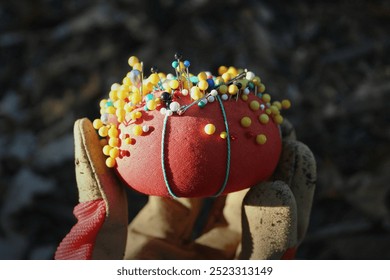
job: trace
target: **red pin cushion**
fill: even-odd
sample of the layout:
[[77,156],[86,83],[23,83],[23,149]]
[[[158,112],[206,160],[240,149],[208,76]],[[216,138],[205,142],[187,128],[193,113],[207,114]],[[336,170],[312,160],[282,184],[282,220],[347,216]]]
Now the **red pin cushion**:
[[[131,142],[120,141],[119,151],[127,151],[116,158],[116,164],[115,168],[120,178],[132,188],[144,194],[168,197],[172,196],[183,197],[206,197],[238,191],[252,186],[269,178],[276,168],[281,151],[281,138],[278,125],[270,115],[268,123],[264,124],[259,119],[260,115],[266,115],[266,107],[262,99],[250,93],[246,101],[240,98],[223,101],[218,99],[202,108],[196,104],[187,109],[183,115],[174,114],[167,117],[158,109],[144,112],[143,107],[136,110],[142,111],[142,117],[134,121],[120,123],[118,127],[120,135],[133,135],[134,125],[148,126],[148,132],[144,132],[139,136],[134,136]],[[210,135],[205,132],[206,124],[214,124],[215,132]],[[229,130],[228,138],[223,139],[220,134],[226,131],[225,119]],[[251,109],[250,104],[254,100],[263,105]],[[191,102],[187,96],[177,100],[186,104]],[[258,135],[264,140],[259,143],[255,140]],[[243,125],[241,120],[245,117],[247,122]],[[163,131],[165,118],[167,118],[165,125],[165,134]],[[251,120],[249,127],[247,117]],[[222,111],[225,111],[226,120]]]
[[108,99],[103,99],[100,103],[102,118],[94,120],[93,124],[101,137],[108,140],[103,149],[103,153],[108,156],[106,160],[107,166],[115,169],[119,177],[130,187],[144,194],[168,197],[203,197],[223,195],[250,187],[269,178],[275,170],[281,151],[281,138],[278,126],[283,120],[279,110],[289,108],[291,104],[288,100],[271,102],[270,95],[264,93],[265,87],[254,73],[246,70],[241,72],[235,68],[221,66],[218,70],[219,76],[217,77],[208,72],[202,72],[195,76],[189,73],[190,61],[181,61],[181,56],[175,54],[175,60],[171,63],[177,75],[158,73],[154,66],[149,77],[144,76],[143,63],[133,56],[129,60],[129,64],[133,69],[124,78],[122,84],[113,83]]

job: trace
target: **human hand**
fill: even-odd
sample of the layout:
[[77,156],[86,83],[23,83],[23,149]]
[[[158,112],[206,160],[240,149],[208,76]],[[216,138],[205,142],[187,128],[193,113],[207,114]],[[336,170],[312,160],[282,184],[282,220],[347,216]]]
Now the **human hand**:
[[287,121],[282,125],[283,149],[278,166],[271,180],[248,189],[222,196],[215,199],[201,235],[194,239],[193,230],[205,200],[198,198],[183,198],[175,199],[151,196],[148,202],[131,223],[127,225],[128,216],[125,190],[119,184],[113,172],[106,167],[98,137],[90,121],[86,119],[77,120],[74,127],[76,166],[76,175],[79,192],[79,203],[75,208],[74,212],[78,222],[60,244],[55,255],[56,259],[225,259],[270,259],[293,258],[295,250],[304,238],[309,220],[316,177],[316,169],[314,157],[308,147],[296,140],[292,126]]

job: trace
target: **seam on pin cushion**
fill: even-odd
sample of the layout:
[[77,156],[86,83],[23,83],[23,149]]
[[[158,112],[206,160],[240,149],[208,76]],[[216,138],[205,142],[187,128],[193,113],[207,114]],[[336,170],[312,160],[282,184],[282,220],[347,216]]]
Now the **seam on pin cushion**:
[[[229,128],[225,109],[223,105],[222,101],[218,95],[217,99],[221,109],[224,121],[225,127],[226,132],[228,136],[226,139],[227,141],[227,156],[226,169],[225,176],[223,184],[217,192],[213,197],[217,197],[225,191],[229,177],[230,171],[230,160],[231,152],[229,132]],[[161,158],[162,170],[165,184],[167,188],[168,193],[174,198],[180,198],[173,191],[171,187],[166,173],[165,164],[165,142],[166,128],[169,116],[165,115],[163,123],[162,133],[161,148]]]
[[227,143],[227,159],[225,177],[224,182],[221,188],[220,189],[214,196],[215,197],[219,196],[220,194],[224,192],[225,188],[226,188],[229,177],[230,171],[230,160],[231,150],[230,143],[229,128],[226,113],[223,103],[219,96],[218,95],[216,96],[221,109],[224,121],[226,133],[227,133],[227,139],[226,137]]
[[283,140],[282,130],[280,125],[278,125],[278,130],[280,138]]
[[167,188],[169,194],[174,198],[179,198],[173,191],[169,183],[168,178],[166,173],[165,164],[165,142],[166,128],[169,115],[165,115],[163,123],[162,133],[161,148],[161,160],[163,175],[165,184]]

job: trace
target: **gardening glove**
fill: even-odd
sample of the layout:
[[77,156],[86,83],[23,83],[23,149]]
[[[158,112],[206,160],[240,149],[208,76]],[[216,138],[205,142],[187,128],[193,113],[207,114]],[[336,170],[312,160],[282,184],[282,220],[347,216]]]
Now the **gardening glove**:
[[237,259],[293,259],[296,249],[304,238],[309,221],[316,177],[316,165],[313,155],[308,147],[296,140],[293,127],[285,120],[282,125],[283,147],[278,167],[270,181],[261,183],[251,188],[221,196],[215,199],[199,236],[193,236],[195,224],[198,220],[206,200],[201,198],[182,198],[178,199],[150,196],[147,203],[128,226],[128,218],[126,192],[118,182],[114,173],[106,166],[99,139],[91,123],[87,118],[76,121],[74,128],[77,184],[79,192],[79,203],[73,211],[78,221],[60,244],[55,255],[55,259]]

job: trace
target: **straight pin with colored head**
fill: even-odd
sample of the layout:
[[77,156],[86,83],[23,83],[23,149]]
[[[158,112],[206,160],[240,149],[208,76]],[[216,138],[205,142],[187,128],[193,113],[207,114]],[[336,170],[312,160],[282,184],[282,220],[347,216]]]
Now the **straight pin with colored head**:
[[181,106],[177,111],[177,114],[180,115],[184,114],[186,110],[187,110],[191,107],[196,104],[198,104],[204,100],[202,99],[206,99],[206,101],[208,97],[214,95],[211,92],[209,93],[207,93],[204,97],[194,101],[191,103],[190,104]]

